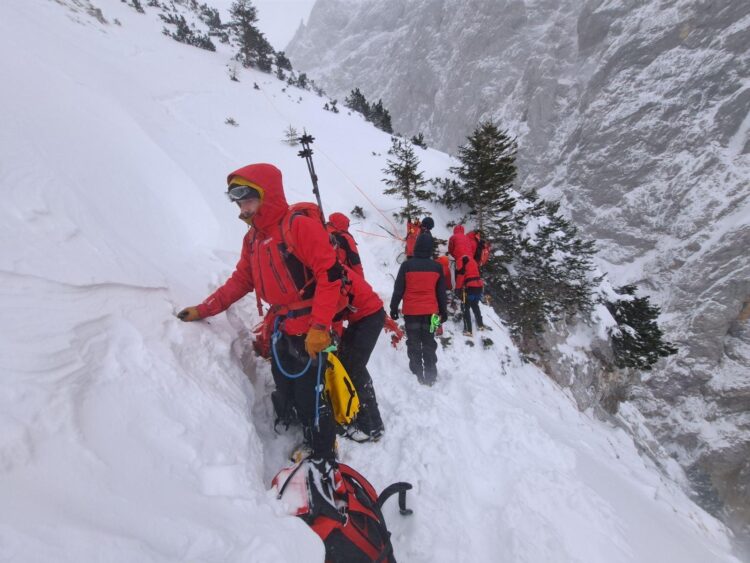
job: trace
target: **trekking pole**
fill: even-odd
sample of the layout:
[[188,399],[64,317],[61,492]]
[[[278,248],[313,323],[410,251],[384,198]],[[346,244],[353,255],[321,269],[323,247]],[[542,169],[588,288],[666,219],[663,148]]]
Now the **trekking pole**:
[[302,145],[303,149],[297,153],[301,158],[305,159],[312,183],[313,187],[313,192],[316,198],[320,212],[322,221],[325,225],[325,215],[323,210],[321,198],[318,185],[318,178],[314,168],[314,164],[312,159],[313,151],[310,145],[314,142],[314,137],[306,132],[298,139]]

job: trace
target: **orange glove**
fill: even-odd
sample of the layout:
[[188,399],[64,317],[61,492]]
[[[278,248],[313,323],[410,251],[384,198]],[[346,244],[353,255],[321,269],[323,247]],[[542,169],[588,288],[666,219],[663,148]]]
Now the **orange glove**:
[[308,354],[312,357],[317,357],[318,353],[330,346],[331,342],[331,335],[327,328],[321,325],[313,325],[308,332],[305,341],[305,348]]
[[198,311],[197,307],[186,307],[176,315],[181,320],[185,322],[189,322],[198,320],[202,319]]

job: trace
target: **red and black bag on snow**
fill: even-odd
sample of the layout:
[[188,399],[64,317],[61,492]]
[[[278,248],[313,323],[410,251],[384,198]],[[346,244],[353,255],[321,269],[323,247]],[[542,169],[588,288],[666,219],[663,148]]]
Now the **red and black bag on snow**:
[[382,506],[393,494],[399,493],[399,507],[402,515],[408,515],[413,512],[406,508],[406,491],[412,488],[411,484],[402,482],[391,484],[379,496],[372,485],[359,473],[347,465],[340,463],[334,471],[334,483],[327,488],[321,484],[320,475],[310,460],[306,459],[279,472],[273,480],[273,486],[277,492],[277,498],[283,499],[291,514],[299,516],[318,534],[324,543],[326,552],[326,563],[370,563],[375,562],[396,563],[388,530],[382,512]]

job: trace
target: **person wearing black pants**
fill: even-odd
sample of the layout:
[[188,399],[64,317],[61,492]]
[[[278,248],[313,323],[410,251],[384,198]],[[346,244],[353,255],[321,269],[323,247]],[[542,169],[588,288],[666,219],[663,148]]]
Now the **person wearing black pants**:
[[414,257],[402,264],[397,276],[390,305],[390,314],[393,319],[398,319],[398,308],[403,298],[403,310],[407,340],[407,351],[410,369],[416,376],[420,383],[431,385],[435,382],[437,375],[436,365],[437,361],[436,351],[437,344],[430,329],[432,314],[439,314],[442,322],[447,321],[447,306],[446,289],[442,266],[431,258],[433,242],[430,233],[424,233],[417,238],[414,250]]
[[405,315],[405,330],[407,338],[407,352],[410,370],[417,376],[419,382],[430,386],[436,381],[437,375],[436,365],[437,361],[437,343],[430,329],[432,315]]
[[[314,452],[330,462],[335,459],[335,423],[330,405],[321,388],[317,388],[318,357],[314,362],[309,363],[311,359],[305,349],[304,336],[294,336],[284,334],[275,344],[276,359],[272,356],[271,366],[276,389],[272,394],[272,398],[278,419],[288,424],[298,418],[303,427],[304,442]],[[293,379],[283,374],[281,368],[289,374],[293,375],[305,373]],[[322,353],[323,371],[326,365],[326,354]],[[321,372],[321,379],[324,383],[324,372]],[[317,397],[317,417],[316,414],[316,393]]]
[[456,285],[461,296],[463,307],[464,335],[469,336],[473,335],[471,313],[473,311],[479,330],[485,329],[479,304],[482,297],[484,283],[480,276],[477,262],[470,257],[465,255],[460,260],[460,266],[456,270]]
[[375,441],[381,437],[384,431],[384,425],[381,417],[371,376],[367,369],[367,364],[383,328],[386,314],[382,306],[378,311],[355,322],[350,322],[348,326],[343,333],[339,349],[339,359],[351,378],[358,392],[360,401],[360,411],[354,422],[346,431],[345,435],[358,442]]
[[464,331],[470,335],[473,333],[471,314],[473,312],[479,330],[484,330],[484,326],[481,311],[479,307],[479,303],[482,297],[483,291],[482,287],[470,287],[464,289],[463,301],[463,309]]

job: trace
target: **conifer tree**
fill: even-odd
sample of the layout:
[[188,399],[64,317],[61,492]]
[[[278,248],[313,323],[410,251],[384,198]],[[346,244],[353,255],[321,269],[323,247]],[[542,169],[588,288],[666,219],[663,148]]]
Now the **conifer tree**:
[[488,291],[511,326],[512,330],[522,343],[528,344],[544,329],[547,322],[590,310],[593,304],[592,289],[597,280],[592,277],[592,257],[595,252],[594,243],[581,238],[576,227],[559,213],[559,204],[542,201],[533,191],[519,199],[505,221],[495,225],[502,227],[493,233],[492,241],[495,253],[487,267]]
[[280,51],[275,53],[275,63],[277,68],[290,71],[292,70],[292,66],[291,62],[287,56],[286,56],[284,51]]
[[377,103],[373,104],[370,109],[369,116],[369,120],[378,128],[388,133],[393,133],[390,113],[384,107],[381,99],[379,99]]
[[490,221],[499,214],[511,210],[514,204],[514,199],[509,193],[516,176],[515,160],[517,147],[515,140],[511,139],[506,132],[502,131],[491,121],[481,122],[467,139],[467,143],[459,147],[458,157],[461,162],[460,166],[452,168],[451,172],[456,174],[461,183],[461,189],[451,197],[459,204],[466,205],[469,209],[469,215],[474,217],[480,230],[484,230]]
[[427,147],[424,137],[423,133],[419,132],[416,136],[415,134],[411,139],[412,144],[421,148],[426,149]]
[[253,67],[266,72],[270,72],[272,67],[272,57],[274,51],[262,32],[254,25],[258,22],[257,11],[250,0],[235,0],[230,9],[231,20],[228,25],[231,30],[239,50],[236,57],[245,67]]
[[306,74],[307,73],[300,73],[297,79],[297,86],[302,89],[308,89],[309,85],[308,82],[308,78]]
[[406,201],[405,205],[395,216],[407,220],[416,218],[425,213],[424,208],[417,202],[429,199],[430,195],[424,188],[427,183],[422,172],[418,171],[419,161],[415,154],[412,146],[407,142],[395,136],[391,138],[392,145],[388,152],[392,157],[387,160],[387,166],[383,171],[387,176],[382,181],[389,187],[383,192],[387,195],[395,195]]
[[344,105],[354,111],[362,114],[368,120],[371,113],[370,106],[365,97],[358,88],[353,89],[350,94],[350,95],[345,98]]
[[675,354],[677,350],[673,345],[663,339],[663,334],[656,321],[660,313],[660,309],[650,303],[648,297],[635,297],[636,285],[626,285],[616,290],[624,298],[613,302],[607,302],[606,306],[617,322],[618,326],[610,335],[615,358],[615,364],[621,368],[629,367],[650,371],[659,358]]

